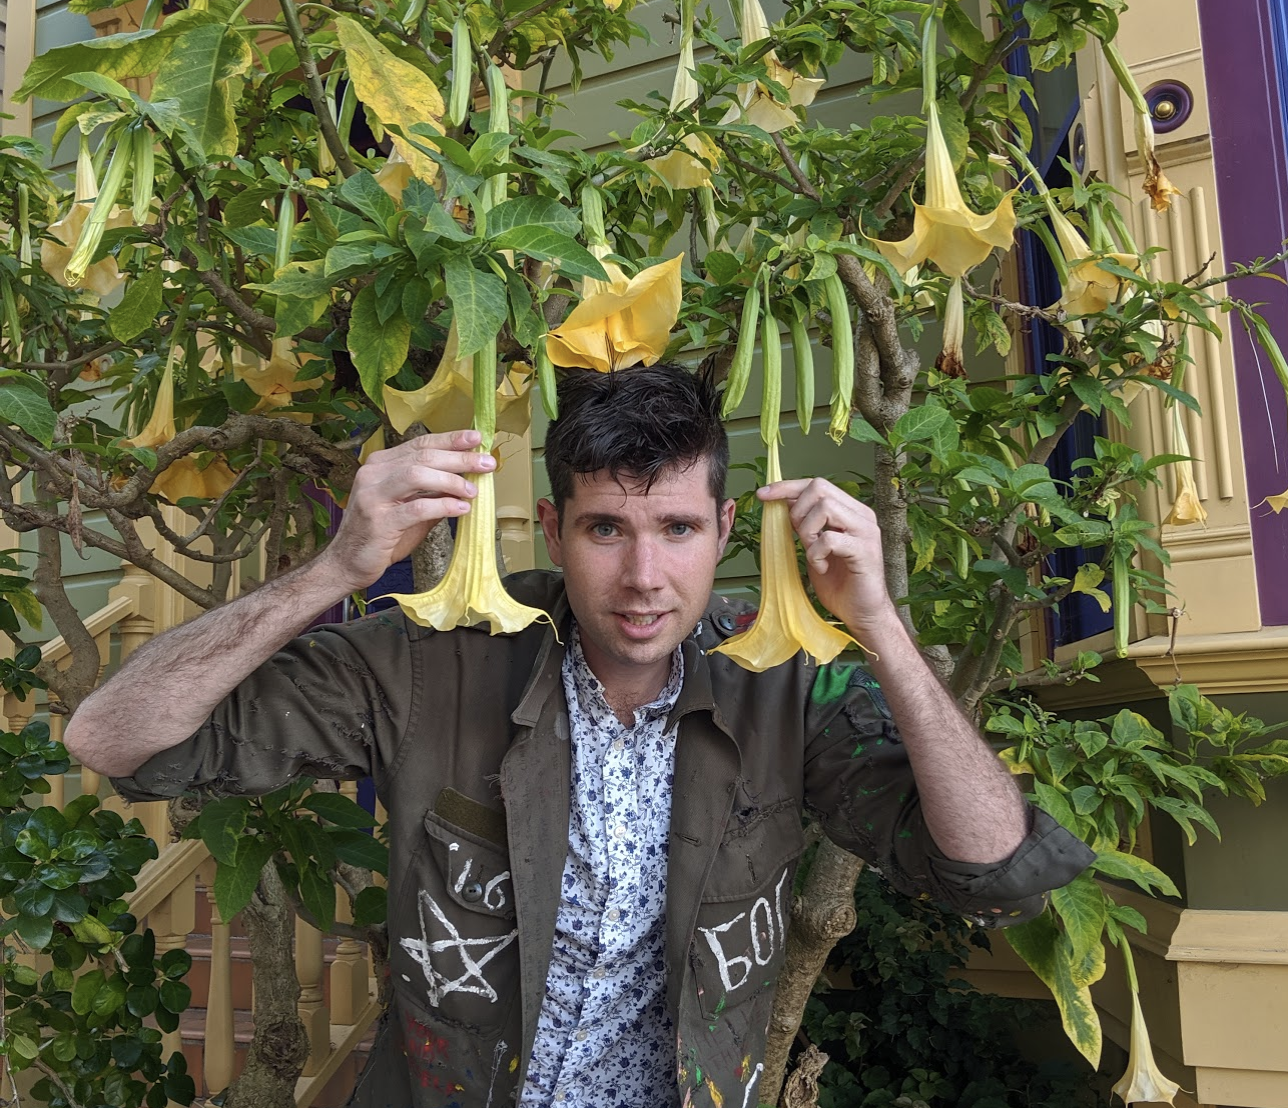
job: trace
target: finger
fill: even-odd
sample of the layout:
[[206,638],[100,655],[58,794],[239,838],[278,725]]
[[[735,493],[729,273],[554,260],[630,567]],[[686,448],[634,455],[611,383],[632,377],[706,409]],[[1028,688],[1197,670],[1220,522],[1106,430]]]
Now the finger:
[[814,479],[810,478],[799,478],[779,481],[765,486],[757,490],[757,495],[762,501],[777,500],[793,500],[800,496],[808,487]]
[[470,501],[449,497],[436,497],[408,501],[393,507],[386,520],[392,531],[403,532],[427,523],[432,524],[442,519],[463,516],[471,510]]
[[492,454],[486,452],[445,450],[440,448],[428,448],[397,460],[395,464],[404,466],[409,464],[456,473],[487,472],[496,469],[497,463]]
[[796,518],[793,511],[792,523],[808,552],[813,544],[826,532],[833,523],[826,504],[816,503]]
[[457,431],[425,434],[408,440],[402,445],[416,452],[427,450],[462,451],[474,450],[481,444],[482,438],[481,433],[472,429],[463,429]]
[[477,486],[461,474],[427,466],[409,466],[390,473],[378,486],[380,495],[389,501],[400,502],[423,498],[453,497],[465,500],[473,499],[477,494]]

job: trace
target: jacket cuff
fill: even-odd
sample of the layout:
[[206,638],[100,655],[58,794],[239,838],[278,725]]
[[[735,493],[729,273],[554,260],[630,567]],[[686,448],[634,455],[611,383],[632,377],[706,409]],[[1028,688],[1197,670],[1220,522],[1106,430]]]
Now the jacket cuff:
[[946,858],[939,854],[931,859],[932,870],[948,901],[985,926],[1008,926],[1036,916],[1045,908],[1047,891],[1067,885],[1093,862],[1095,854],[1085,843],[1064,828],[1045,812],[1031,806],[1031,831],[1008,859],[991,863],[969,863]]

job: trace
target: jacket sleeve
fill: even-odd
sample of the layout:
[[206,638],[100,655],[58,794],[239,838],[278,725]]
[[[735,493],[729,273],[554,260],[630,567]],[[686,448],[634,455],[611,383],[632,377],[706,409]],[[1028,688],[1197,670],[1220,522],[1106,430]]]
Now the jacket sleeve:
[[908,757],[876,680],[862,667],[833,664],[817,670],[806,712],[805,802],[835,842],[873,865],[903,894],[933,900],[973,917],[982,926],[1005,926],[1034,917],[1045,907],[1047,891],[1072,881],[1095,858],[1092,850],[1043,812],[1030,806],[1030,830],[1011,857],[994,863],[968,863],[945,858],[926,827]]
[[257,795],[277,789],[299,775],[335,779],[360,778],[377,772],[380,765],[387,764],[404,735],[419,695],[419,674],[415,672],[407,627],[400,616],[380,614],[345,625],[321,629],[291,641],[255,671],[218,705],[204,725],[186,741],[149,759],[132,776],[112,779],[120,795],[134,801],[169,798],[193,791],[209,795]]

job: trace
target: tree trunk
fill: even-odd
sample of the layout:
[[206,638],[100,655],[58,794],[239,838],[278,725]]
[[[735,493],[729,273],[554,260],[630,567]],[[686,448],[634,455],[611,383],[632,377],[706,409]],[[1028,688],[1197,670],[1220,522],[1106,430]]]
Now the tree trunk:
[[413,581],[415,589],[419,592],[427,591],[439,583],[445,575],[452,555],[453,541],[448,522],[445,518],[434,526],[423,541],[415,549],[412,554]]
[[775,1104],[784,1079],[789,1052],[814,985],[834,944],[855,927],[854,887],[864,862],[841,848],[823,836],[800,896],[794,899],[784,964],[779,974],[775,999],[769,1023],[763,1074],[758,1097],[762,1103]]
[[243,1072],[229,1088],[224,1108],[285,1108],[294,1104],[295,1088],[310,1051],[306,1029],[298,1013],[300,990],[294,959],[295,914],[272,861],[264,869],[258,889],[244,915],[253,967],[254,995],[254,1033]]

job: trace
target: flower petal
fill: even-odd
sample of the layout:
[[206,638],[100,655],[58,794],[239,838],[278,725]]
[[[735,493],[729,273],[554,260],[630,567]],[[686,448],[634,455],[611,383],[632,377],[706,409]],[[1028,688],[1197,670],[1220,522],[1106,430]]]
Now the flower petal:
[[496,517],[494,472],[474,475],[478,491],[469,513],[460,519],[451,561],[444,577],[434,589],[417,594],[391,594],[408,618],[420,625],[443,631],[488,622],[491,634],[513,634],[540,620],[551,622],[547,612],[521,604],[506,592],[498,571],[495,539]]
[[[761,540],[761,604],[751,629],[727,639],[710,652],[727,655],[740,666],[753,672],[760,672],[791,660],[802,649],[820,664],[829,662],[846,649],[857,644],[850,635],[819,617],[805,591],[797,564],[795,541],[787,501],[775,500],[763,504]],[[781,479],[777,442],[769,445],[769,484]]]
[[1136,1103],[1173,1103],[1180,1086],[1166,1077],[1158,1068],[1154,1058],[1147,1028],[1137,991],[1132,991],[1133,1004],[1128,1068],[1125,1074],[1113,1087],[1113,1091],[1128,1105]]
[[641,271],[622,287],[615,283],[607,290],[594,293],[576,307],[561,326],[551,331],[547,338],[547,352],[556,366],[587,368],[605,372],[641,363],[652,366],[664,353],[678,315],[682,292],[680,272],[683,254]]

